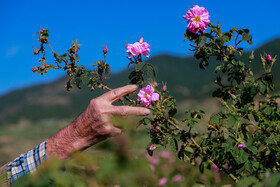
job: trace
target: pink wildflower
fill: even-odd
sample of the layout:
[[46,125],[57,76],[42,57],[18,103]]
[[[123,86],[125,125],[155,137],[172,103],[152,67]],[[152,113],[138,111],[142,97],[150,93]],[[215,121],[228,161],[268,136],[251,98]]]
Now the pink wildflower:
[[146,107],[150,106],[151,103],[153,103],[159,99],[159,95],[158,93],[154,93],[154,88],[152,86],[148,85],[145,87],[144,87],[139,91],[138,96],[138,100],[142,106]]
[[199,31],[204,32],[207,28],[210,21],[209,18],[210,17],[208,12],[204,7],[200,7],[196,5],[194,7],[187,11],[186,15],[182,17],[186,19],[188,23],[187,28],[189,31],[195,34],[197,34]]
[[156,149],[157,148],[153,145],[152,144],[149,148],[150,151],[152,151]]
[[236,147],[238,148],[242,148],[246,147],[246,144],[240,144]]
[[182,181],[182,175],[178,174],[176,175],[171,179],[175,182],[179,182]]
[[143,37],[138,41],[140,42],[136,42],[133,44],[127,44],[126,47],[127,51],[125,52],[129,54],[129,57],[127,58],[135,57],[141,54],[145,55],[147,57],[151,56],[147,53],[150,52],[150,45],[148,43],[144,42],[144,38]]
[[267,56],[267,60],[269,63],[272,59],[271,55],[269,53]]
[[32,72],[35,72],[35,70],[36,69],[32,68]]
[[165,177],[161,178],[160,178],[158,182],[158,186],[162,186],[167,183],[167,178]]

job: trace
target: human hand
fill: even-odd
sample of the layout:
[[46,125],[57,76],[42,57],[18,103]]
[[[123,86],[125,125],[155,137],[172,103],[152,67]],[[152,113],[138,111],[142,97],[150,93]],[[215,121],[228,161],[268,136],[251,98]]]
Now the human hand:
[[55,154],[61,158],[66,158],[72,153],[79,150],[83,150],[109,137],[115,136],[121,133],[121,129],[117,128],[111,123],[110,118],[114,115],[122,116],[133,115],[150,115],[150,110],[146,108],[142,107],[124,106],[115,106],[111,104],[124,96],[133,92],[137,90],[137,85],[130,85],[115,89],[104,94],[99,97],[92,99],[86,110],[71,124],[65,128],[60,131],[48,140],[47,145],[47,155]]

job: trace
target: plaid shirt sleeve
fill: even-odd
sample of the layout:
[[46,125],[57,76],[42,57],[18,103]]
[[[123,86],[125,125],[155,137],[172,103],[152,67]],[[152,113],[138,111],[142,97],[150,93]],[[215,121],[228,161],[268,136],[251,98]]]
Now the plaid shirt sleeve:
[[46,150],[47,140],[42,143],[36,146],[34,149],[22,154],[13,161],[14,162],[9,163],[7,167],[8,179],[9,184],[10,184],[18,178],[24,174],[33,173],[47,157],[46,152]]

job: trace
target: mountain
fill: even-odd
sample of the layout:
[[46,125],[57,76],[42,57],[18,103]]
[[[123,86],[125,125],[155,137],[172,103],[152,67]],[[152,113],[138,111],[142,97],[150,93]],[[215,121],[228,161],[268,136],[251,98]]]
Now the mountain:
[[[14,91],[0,97],[0,126],[15,123],[22,119],[26,119],[34,121],[49,118],[59,119],[75,117],[85,109],[91,99],[96,97],[102,93],[98,91],[91,92],[87,89],[73,89],[68,93],[64,87],[67,78],[63,77],[51,83],[38,85]],[[214,89],[213,81],[215,77],[214,68],[220,62],[214,59],[210,59],[210,66],[205,70],[201,70],[198,65],[200,62],[193,57],[180,57],[164,54],[155,56],[147,61],[154,65],[158,73],[157,76],[157,80],[160,84],[162,81],[167,82],[167,86],[170,94],[174,96],[178,102],[185,100],[193,100],[200,101],[211,97],[211,93]],[[255,59],[253,62],[257,71],[260,71],[261,65],[259,62],[259,56],[260,52],[266,52],[271,54],[280,56],[280,37],[263,45],[255,50]],[[128,81],[128,76],[131,71],[127,69],[119,73],[111,75],[111,79],[107,81],[109,86],[113,88],[119,87],[125,85]],[[277,72],[280,68],[280,64],[277,61],[274,68],[276,85],[280,86],[280,77]],[[239,59],[246,62],[250,53],[246,53]]]

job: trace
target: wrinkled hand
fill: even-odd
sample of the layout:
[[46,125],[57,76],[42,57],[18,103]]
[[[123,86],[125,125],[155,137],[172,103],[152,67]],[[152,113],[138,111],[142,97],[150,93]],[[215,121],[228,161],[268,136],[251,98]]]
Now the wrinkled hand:
[[60,131],[48,140],[47,145],[47,154],[50,155],[55,154],[61,158],[66,158],[74,152],[74,151],[83,150],[91,146],[96,143],[101,141],[107,138],[120,134],[121,130],[113,125],[110,120],[112,115],[124,116],[131,115],[146,115],[150,114],[150,110],[143,107],[121,106],[115,106],[111,104],[124,96],[133,92],[137,90],[137,85],[130,85],[119,88],[115,89],[106,93],[99,97],[92,99],[86,110],[70,125]]

